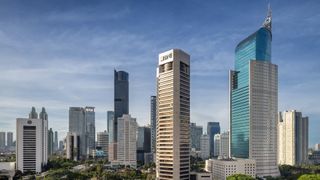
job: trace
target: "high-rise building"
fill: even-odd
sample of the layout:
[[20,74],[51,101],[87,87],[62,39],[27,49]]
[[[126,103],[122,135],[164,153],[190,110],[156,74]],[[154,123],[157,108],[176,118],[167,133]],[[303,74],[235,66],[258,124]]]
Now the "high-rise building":
[[313,150],[317,151],[320,151],[320,144],[315,144],[315,149]]
[[220,123],[218,122],[208,122],[207,125],[207,133],[210,139],[210,156],[213,157],[214,155],[214,135],[216,134],[220,134]]
[[48,154],[47,152],[48,156],[49,157],[53,154],[54,140],[54,134],[52,129],[51,127],[48,131]]
[[130,115],[124,114],[123,116],[118,118],[118,142],[117,161],[122,165],[128,166],[126,165],[128,165],[135,168],[137,164],[137,158],[136,154],[137,148],[136,140],[137,140],[136,134],[137,130],[137,126],[136,119],[131,117]]
[[[39,115],[39,119],[41,119],[43,121],[42,126],[43,124],[42,130],[42,134],[43,138],[42,139],[42,143],[44,144],[42,153],[43,161],[46,162],[48,161],[48,115],[44,107],[42,107],[42,109]],[[28,115],[31,117],[38,117],[34,107],[33,106],[31,113]]]
[[151,151],[151,128],[147,126],[142,126],[144,127],[138,127],[137,134],[137,161],[140,161],[143,165],[145,160],[144,158],[146,153],[150,153]]
[[113,129],[113,134],[112,149],[111,155],[113,155],[113,160],[117,160],[117,147],[118,123],[118,118],[123,116],[121,115],[125,114],[129,114],[129,75],[127,72],[123,71],[118,71],[114,70],[114,108]]
[[81,150],[80,145],[81,141],[80,140],[81,137],[75,133],[68,132],[67,134],[66,141],[66,153],[67,159],[68,159],[76,161],[80,160],[80,155],[81,157],[80,150]]
[[86,158],[95,148],[95,116],[94,107],[88,107],[88,106],[84,108],[80,107],[70,107],[69,110],[69,132],[77,135],[80,139],[78,143],[80,144],[80,158]]
[[[35,107],[32,107],[32,109],[30,113],[29,114],[29,119],[38,119],[38,113],[36,111]],[[41,117],[40,119],[42,119]]]
[[[35,172],[41,172],[43,167],[47,164],[47,159],[45,159],[47,152],[46,145],[43,140],[47,134],[42,132],[47,132],[48,130],[42,128],[47,128],[44,121],[40,119],[17,118],[16,123],[16,131],[17,135],[16,142],[16,166],[17,170],[24,172],[30,171]],[[30,117],[36,117],[35,115]]]
[[56,130],[54,133],[54,144],[53,149],[54,153],[56,151],[58,151],[58,142],[59,144],[58,139],[58,133]]
[[64,142],[65,141],[61,140],[59,142],[59,151],[63,151],[64,149]]
[[157,95],[158,99],[157,106],[157,127],[156,172],[156,179],[189,179],[190,163],[190,56],[186,53],[179,49],[173,49],[160,54],[159,55],[159,62],[157,70]]
[[282,165],[284,164],[293,166],[302,164],[307,163],[308,157],[308,132],[309,134],[308,126],[309,124],[308,117],[302,117],[302,113],[295,110],[290,111],[284,111],[283,113],[279,113],[278,128],[278,163]]
[[4,132],[0,132],[0,148],[5,148],[6,144],[6,133]]
[[220,150],[221,137],[220,134],[215,134],[214,137],[214,157],[215,157],[219,156]]
[[107,119],[108,133],[109,137],[108,154],[108,160],[111,162],[115,160],[116,159],[116,155],[114,151],[114,149],[115,145],[113,144],[114,136],[114,112],[112,111],[107,111]]
[[7,132],[7,147],[12,147],[13,145],[13,132]]
[[190,134],[191,140],[190,138],[191,142],[191,148],[195,148],[195,150],[199,151],[200,149],[200,137],[202,136],[203,132],[203,127],[201,126],[197,126],[196,123],[190,123]]
[[96,137],[95,126],[95,114],[94,107],[85,107],[85,113],[86,129],[87,141],[86,139],[87,145],[87,154],[92,154],[93,151],[95,151],[95,141]]
[[225,132],[224,132],[220,134],[220,147],[219,156],[220,156],[225,159],[228,158],[229,158],[229,131]]
[[256,169],[257,175],[261,177],[268,176],[275,176],[279,175],[277,163],[277,120],[278,98],[278,66],[271,63],[271,43],[272,39],[271,24],[271,10],[269,9],[267,17],[261,28],[249,36],[238,44],[235,50],[235,70],[230,72],[229,76],[230,80],[230,85],[229,89],[230,97],[230,132],[231,156],[238,158],[249,158],[256,160]]
[[150,112],[150,116],[151,132],[151,151],[152,153],[156,153],[156,112],[157,96],[151,96],[150,101],[151,102],[150,105],[151,106],[150,109],[151,109]]
[[97,147],[100,147],[103,152],[104,150],[104,152],[107,156],[108,152],[109,138],[108,132],[107,134],[107,131],[103,131],[105,132],[98,132],[97,135]]
[[208,135],[207,134],[203,134],[200,139],[200,144],[201,158],[204,160],[209,158],[210,154],[210,139]]

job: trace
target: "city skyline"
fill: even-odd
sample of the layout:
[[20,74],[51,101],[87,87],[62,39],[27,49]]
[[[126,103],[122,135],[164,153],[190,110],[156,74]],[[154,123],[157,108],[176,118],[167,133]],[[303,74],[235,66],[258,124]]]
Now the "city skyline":
[[[259,27],[265,15],[267,5],[265,1],[255,2],[244,1],[239,4],[228,1],[224,4],[217,2],[204,3],[188,2],[179,6],[177,2],[173,2],[173,6],[169,7],[158,2],[146,2],[150,9],[128,2],[124,5],[120,3],[92,4],[80,3],[73,7],[74,3],[66,4],[64,9],[49,8],[50,2],[44,4],[39,3],[24,7],[20,4],[8,3],[0,7],[0,18],[5,26],[0,31],[0,60],[2,64],[0,82],[2,89],[0,106],[3,110],[0,116],[1,127],[0,131],[13,131],[16,117],[25,117],[31,106],[46,108],[50,120],[48,125],[59,132],[59,140],[66,136],[68,121],[68,108],[74,106],[96,106],[96,132],[107,130],[107,110],[113,110],[113,68],[130,73],[130,114],[137,119],[138,125],[147,125],[150,121],[150,96],[156,94],[156,73],[157,55],[172,48],[182,48],[191,55],[191,121],[205,128],[208,121],[220,122],[222,132],[228,129],[228,70],[234,67],[234,48],[238,42]],[[279,66],[279,111],[294,109],[301,111],[310,118],[310,146],[318,143],[319,137],[316,133],[316,129],[319,125],[320,110],[318,109],[316,89],[320,88],[320,83],[313,80],[320,76],[319,70],[320,63],[316,61],[320,54],[316,51],[320,41],[313,41],[320,36],[318,31],[320,24],[317,20],[320,14],[317,10],[320,6],[316,1],[300,4],[294,0],[290,5],[283,2],[271,1],[274,28],[273,32],[272,61]],[[153,18],[162,23],[156,31],[148,26],[154,26]],[[17,5],[21,10],[20,16],[12,14]],[[93,24],[92,28],[81,26],[82,22]],[[144,19],[138,22],[132,20],[131,15]],[[146,11],[150,18],[143,16],[142,10]],[[160,15],[153,13],[160,10],[164,13]],[[226,18],[224,22],[216,21],[220,18]],[[189,10],[196,4],[194,12]],[[179,32],[175,32],[179,27],[183,27]],[[111,12],[105,14],[106,9]],[[97,8],[97,12],[91,12]],[[290,32],[294,28],[295,33]],[[231,15],[226,13],[232,11]]]

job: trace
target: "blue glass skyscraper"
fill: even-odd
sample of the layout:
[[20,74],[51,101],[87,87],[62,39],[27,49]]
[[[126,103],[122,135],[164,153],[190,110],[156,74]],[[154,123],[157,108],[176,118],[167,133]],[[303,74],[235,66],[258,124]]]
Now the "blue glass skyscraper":
[[278,97],[278,83],[277,66],[271,63],[271,43],[272,39],[271,22],[271,10],[269,9],[268,15],[262,27],[242,41],[237,46],[235,50],[235,70],[230,72],[230,126],[231,136],[230,140],[231,146],[231,156],[239,158],[251,158],[256,160],[256,171],[258,176],[276,176],[279,172],[277,166],[277,128],[276,123],[277,119]]

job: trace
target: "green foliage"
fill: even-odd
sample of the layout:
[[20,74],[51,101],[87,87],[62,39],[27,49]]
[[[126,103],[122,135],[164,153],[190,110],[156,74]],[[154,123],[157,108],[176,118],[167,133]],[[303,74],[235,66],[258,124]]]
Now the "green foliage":
[[306,174],[308,175],[304,175],[300,176],[298,180],[320,180],[320,174]]
[[230,176],[229,177],[228,175],[227,180],[253,180],[256,178],[253,178],[250,176],[242,174],[235,174]]

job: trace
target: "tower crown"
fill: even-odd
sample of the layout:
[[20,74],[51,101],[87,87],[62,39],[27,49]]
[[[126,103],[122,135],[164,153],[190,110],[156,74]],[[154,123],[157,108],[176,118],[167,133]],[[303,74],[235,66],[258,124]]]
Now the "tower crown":
[[265,20],[266,21],[264,21],[262,26],[266,28],[271,31],[272,29],[272,11],[269,3],[268,8],[267,16]]

